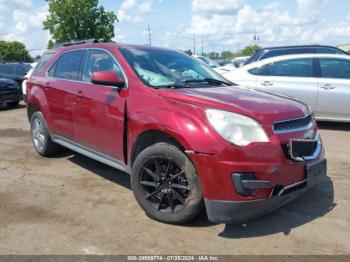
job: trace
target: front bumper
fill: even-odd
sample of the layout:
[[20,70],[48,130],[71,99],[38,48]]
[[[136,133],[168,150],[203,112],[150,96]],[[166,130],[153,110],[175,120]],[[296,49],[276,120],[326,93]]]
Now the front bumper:
[[0,104],[10,102],[14,102],[21,101],[22,99],[22,95],[20,91],[16,90],[11,90],[9,91],[1,91],[0,94]]
[[218,223],[242,223],[268,213],[282,206],[295,199],[321,180],[326,174],[326,160],[324,159],[320,161],[324,164],[324,168],[317,178],[307,179],[301,181],[283,188],[274,196],[267,199],[260,199],[244,201],[231,201],[213,200],[205,199],[205,204],[208,218],[211,222]]

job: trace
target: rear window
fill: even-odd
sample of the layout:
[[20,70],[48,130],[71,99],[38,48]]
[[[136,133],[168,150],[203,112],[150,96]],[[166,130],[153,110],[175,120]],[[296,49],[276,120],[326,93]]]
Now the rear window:
[[295,54],[304,54],[315,53],[315,49],[313,48],[288,48],[290,49],[286,49],[272,50],[270,51],[264,55],[263,55],[261,59],[264,59],[277,56]]
[[23,76],[27,74],[26,73],[31,69],[31,66],[27,64],[17,64],[19,65],[15,65],[15,75],[19,76]]
[[2,67],[1,72],[4,74],[13,75],[14,73],[14,65],[12,64],[3,64]]

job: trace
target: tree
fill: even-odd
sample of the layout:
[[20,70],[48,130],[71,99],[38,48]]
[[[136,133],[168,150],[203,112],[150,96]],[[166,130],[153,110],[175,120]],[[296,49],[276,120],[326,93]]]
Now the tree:
[[226,60],[227,59],[231,58],[234,54],[230,51],[223,51],[221,54],[221,58]]
[[191,49],[187,49],[189,50],[185,50],[184,52],[189,55],[192,56],[193,53],[192,53]]
[[0,40],[0,62],[32,62],[33,58],[29,55],[29,53],[24,44],[17,41],[4,41]]
[[261,48],[261,47],[255,44],[254,45],[250,45],[246,46],[243,50],[240,51],[239,55],[242,56],[252,56],[256,51],[257,50]]
[[112,12],[106,12],[103,6],[98,6],[98,0],[49,0],[49,15],[43,23],[45,29],[49,31],[55,44],[72,41],[75,41],[94,38],[106,41],[110,41],[114,36],[114,22],[117,21],[117,16]]
[[47,48],[50,49],[54,47],[54,43],[52,39],[51,39],[48,41]]

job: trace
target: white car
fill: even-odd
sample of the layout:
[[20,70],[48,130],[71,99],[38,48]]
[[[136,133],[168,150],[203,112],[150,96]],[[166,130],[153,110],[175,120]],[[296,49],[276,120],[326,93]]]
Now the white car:
[[25,103],[26,101],[26,84],[28,80],[31,76],[35,67],[37,64],[37,62],[35,62],[31,64],[31,68],[24,77],[24,81],[22,83],[22,92]]
[[269,92],[284,94],[298,99],[309,105],[318,120],[346,122],[350,122],[350,56],[337,54],[300,54],[294,55],[279,56],[267,59],[254,63],[246,65],[234,71],[222,74],[227,79],[235,83],[245,86],[265,90]]

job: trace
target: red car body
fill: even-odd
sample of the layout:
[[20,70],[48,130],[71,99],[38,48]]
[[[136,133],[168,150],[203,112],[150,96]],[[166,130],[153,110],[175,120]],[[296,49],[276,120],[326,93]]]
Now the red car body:
[[[152,89],[143,83],[120,52],[119,47],[128,48],[133,46],[114,44],[94,43],[68,46],[53,50],[50,57],[32,76],[28,83],[27,98],[29,115],[36,110],[40,110],[44,116],[51,136],[58,135],[83,146],[90,148],[110,158],[110,163],[106,160],[102,162],[129,172],[138,153],[138,146],[151,138],[163,135],[175,139],[193,163],[199,176],[201,188],[209,219],[215,222],[241,222],[276,208],[291,200],[307,189],[307,165],[324,161],[324,152],[320,140],[317,156],[310,160],[296,161],[287,157],[284,147],[292,139],[308,139],[305,132],[311,132],[313,139],[318,130],[312,116],[306,128],[297,128],[289,132],[274,132],[274,124],[278,122],[304,118],[310,114],[308,107],[296,100],[239,87],[172,89]],[[47,77],[47,71],[62,53],[72,50],[95,48],[106,50],[117,59],[125,74],[128,88],[119,89],[101,85],[97,89],[94,84]],[[269,138],[268,143],[252,143],[243,147],[236,146],[224,139],[207,121],[205,110],[209,108],[238,113],[254,119],[260,123]],[[272,187],[253,190],[248,194],[239,194],[232,178],[232,173],[252,173],[257,181],[268,181]],[[284,194],[277,194],[283,189],[292,185],[296,189]],[[306,185],[297,188],[299,182]]]

